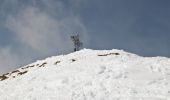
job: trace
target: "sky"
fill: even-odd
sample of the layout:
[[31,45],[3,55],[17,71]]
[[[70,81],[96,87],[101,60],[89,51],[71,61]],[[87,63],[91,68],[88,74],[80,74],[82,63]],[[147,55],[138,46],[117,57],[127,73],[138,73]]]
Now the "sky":
[[0,73],[4,73],[13,70],[22,66],[28,64],[37,60],[43,59],[47,57],[60,55],[63,54],[67,54],[73,52],[73,44],[69,36],[79,33],[81,41],[83,42],[83,48],[102,50],[107,49],[119,49],[123,50],[143,56],[159,56],[170,57],[170,46],[167,44],[170,44],[170,0],[1,0],[0,3]]

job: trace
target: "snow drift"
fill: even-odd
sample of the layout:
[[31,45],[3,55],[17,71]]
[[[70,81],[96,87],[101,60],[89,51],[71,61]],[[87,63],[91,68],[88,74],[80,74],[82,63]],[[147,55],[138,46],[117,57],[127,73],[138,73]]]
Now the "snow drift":
[[143,57],[133,54],[125,52],[121,50],[93,50],[85,49],[80,51],[66,55],[57,56],[48,58],[44,60],[36,61],[36,62],[20,68],[14,71],[4,74],[0,76],[0,100],[170,100],[170,59],[163,57]]

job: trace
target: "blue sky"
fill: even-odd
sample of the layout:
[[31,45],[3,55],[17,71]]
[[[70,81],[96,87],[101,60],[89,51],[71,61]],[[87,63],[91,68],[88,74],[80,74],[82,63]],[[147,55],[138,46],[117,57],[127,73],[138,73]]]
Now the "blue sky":
[[61,54],[65,54],[69,53],[73,51],[73,47],[69,36],[77,32],[79,33],[84,44],[84,48],[97,49],[122,49],[126,51],[138,54],[142,56],[161,56],[170,57],[170,46],[168,45],[170,42],[170,0],[1,0],[0,3],[0,74],[14,69],[26,64],[28,64],[39,59],[43,59],[47,57]]

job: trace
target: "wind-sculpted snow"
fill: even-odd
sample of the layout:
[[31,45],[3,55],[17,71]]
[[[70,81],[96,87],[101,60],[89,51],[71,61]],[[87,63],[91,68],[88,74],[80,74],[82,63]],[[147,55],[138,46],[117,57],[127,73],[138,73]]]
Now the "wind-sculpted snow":
[[170,100],[170,59],[163,57],[141,57],[137,55],[129,53],[119,50],[91,50],[85,49],[80,51],[66,55],[57,56],[48,58],[44,60],[38,61],[29,65],[25,66],[21,68],[3,75],[1,75],[0,80],[1,78],[3,76],[7,77],[5,79],[0,81],[0,100]]

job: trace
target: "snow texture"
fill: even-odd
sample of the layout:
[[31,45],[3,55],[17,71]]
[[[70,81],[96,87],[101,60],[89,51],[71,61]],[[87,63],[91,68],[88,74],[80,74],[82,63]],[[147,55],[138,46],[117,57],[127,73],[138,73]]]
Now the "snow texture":
[[85,49],[83,50],[66,55],[62,55],[48,58],[44,60],[40,60],[16,70],[5,74],[0,76],[0,100],[170,100],[170,59],[163,57],[143,57],[133,54],[125,52],[122,50],[115,50],[117,49],[109,50],[95,50]]

